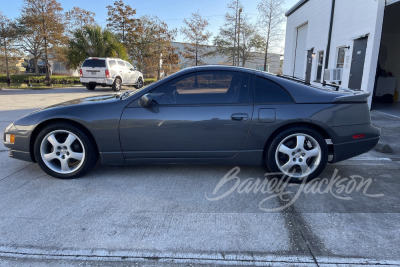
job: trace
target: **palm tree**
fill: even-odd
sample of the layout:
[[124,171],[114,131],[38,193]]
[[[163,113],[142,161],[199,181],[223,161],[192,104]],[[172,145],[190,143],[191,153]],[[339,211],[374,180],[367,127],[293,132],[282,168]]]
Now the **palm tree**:
[[127,59],[127,55],[125,47],[123,45],[112,32],[107,29],[103,29],[99,26],[87,25],[81,29],[77,29],[73,34],[73,38],[69,41],[67,53],[67,57],[70,69],[75,69],[79,67],[86,58],[91,57],[118,57],[123,59]]

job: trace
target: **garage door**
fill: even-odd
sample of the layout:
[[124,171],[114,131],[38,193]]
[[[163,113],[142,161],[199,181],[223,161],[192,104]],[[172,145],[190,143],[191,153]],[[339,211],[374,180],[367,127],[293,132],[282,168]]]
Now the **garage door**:
[[306,24],[296,29],[298,30],[297,31],[296,44],[295,56],[294,69],[293,76],[298,78],[305,79],[306,54],[306,46],[307,38],[308,24]]

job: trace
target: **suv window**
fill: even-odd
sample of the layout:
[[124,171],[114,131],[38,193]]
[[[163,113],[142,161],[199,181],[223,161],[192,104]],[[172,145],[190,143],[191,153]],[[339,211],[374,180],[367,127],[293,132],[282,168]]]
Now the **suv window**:
[[106,65],[105,60],[93,59],[86,59],[83,64],[82,67],[106,67]]
[[249,87],[249,75],[244,73],[224,71],[209,71],[185,75],[158,87],[151,92],[158,104],[196,105],[201,104],[225,104],[248,103],[252,103],[252,94]]
[[292,97],[291,96],[284,88],[277,84],[264,78],[259,77],[255,77],[255,103],[259,104],[268,103],[292,103],[294,102]]
[[126,66],[130,69],[133,69],[133,67],[130,63],[126,62],[125,61]]
[[114,60],[109,60],[109,67],[111,68],[115,66],[116,66],[116,61]]
[[124,62],[122,61],[118,61],[118,65],[122,67],[126,67]]

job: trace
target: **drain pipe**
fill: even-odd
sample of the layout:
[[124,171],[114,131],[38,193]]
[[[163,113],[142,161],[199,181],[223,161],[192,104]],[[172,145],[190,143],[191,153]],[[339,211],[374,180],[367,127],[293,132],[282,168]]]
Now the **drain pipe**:
[[332,36],[333,22],[334,22],[335,6],[336,0],[332,0],[331,16],[330,21],[330,25],[328,37],[328,41],[327,45],[325,62],[324,73],[323,85],[325,86],[326,85],[325,76],[325,70],[328,69],[330,53],[331,43]]

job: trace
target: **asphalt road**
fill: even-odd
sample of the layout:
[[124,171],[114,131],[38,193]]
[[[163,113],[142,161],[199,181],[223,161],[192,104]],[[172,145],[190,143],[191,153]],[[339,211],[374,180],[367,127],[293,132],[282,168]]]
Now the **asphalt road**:
[[[328,166],[320,178],[327,178],[308,185],[278,185],[274,179],[265,180],[264,168],[224,166],[169,165],[165,166],[98,166],[84,178],[71,180],[58,180],[47,175],[35,164],[10,159],[4,146],[0,144],[0,265],[28,266],[79,265],[90,266],[109,265],[162,266],[184,265],[189,266],[199,265],[206,266],[222,265],[297,266],[400,265],[400,174],[399,118],[373,113],[373,123],[383,128],[381,142],[392,145],[394,153],[386,154],[373,151],[351,160]],[[80,87],[40,91],[26,90],[0,90],[0,126],[3,130],[8,124],[32,110],[63,101],[85,96],[108,93],[107,88],[92,92]],[[259,191],[250,185],[258,178],[261,186]],[[227,181],[229,170],[235,179]]]

